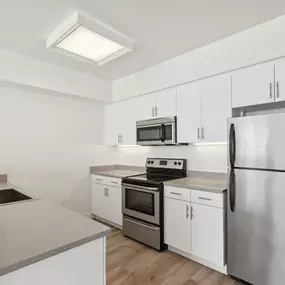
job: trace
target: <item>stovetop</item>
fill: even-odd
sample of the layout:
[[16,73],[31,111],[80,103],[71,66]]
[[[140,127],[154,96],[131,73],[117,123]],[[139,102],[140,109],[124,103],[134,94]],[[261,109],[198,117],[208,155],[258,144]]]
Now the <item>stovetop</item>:
[[125,182],[140,183],[146,183],[159,184],[168,181],[181,178],[186,177],[186,159],[162,159],[148,158],[146,161],[146,166],[147,172],[144,174],[129,176],[123,179]]

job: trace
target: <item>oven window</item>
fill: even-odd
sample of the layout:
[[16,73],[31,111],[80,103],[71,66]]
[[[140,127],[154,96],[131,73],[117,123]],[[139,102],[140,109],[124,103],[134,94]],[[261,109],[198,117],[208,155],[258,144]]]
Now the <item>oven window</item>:
[[155,208],[154,203],[154,194],[150,193],[147,193],[136,190],[128,189],[126,189],[125,194],[125,207],[130,210],[131,210],[145,214],[152,216],[154,216],[154,212]]

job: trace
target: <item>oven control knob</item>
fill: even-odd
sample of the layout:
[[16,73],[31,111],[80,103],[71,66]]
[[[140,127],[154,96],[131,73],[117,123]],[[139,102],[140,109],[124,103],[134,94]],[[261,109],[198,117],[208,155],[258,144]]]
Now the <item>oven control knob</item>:
[[178,161],[178,165],[181,165],[183,163],[179,162]]
[[174,162],[174,165],[177,165],[177,162]]
[[148,161],[148,165],[149,164],[152,162]]
[[155,161],[151,161],[151,164],[155,163],[153,162]]

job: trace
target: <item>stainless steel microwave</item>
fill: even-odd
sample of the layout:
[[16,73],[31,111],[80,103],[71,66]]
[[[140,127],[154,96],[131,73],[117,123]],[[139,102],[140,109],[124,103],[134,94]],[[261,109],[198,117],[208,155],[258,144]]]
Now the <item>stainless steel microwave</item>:
[[136,125],[137,143],[139,145],[172,145],[177,143],[177,121],[176,116],[172,117],[166,117],[154,119],[145,120],[141,121],[137,121]]

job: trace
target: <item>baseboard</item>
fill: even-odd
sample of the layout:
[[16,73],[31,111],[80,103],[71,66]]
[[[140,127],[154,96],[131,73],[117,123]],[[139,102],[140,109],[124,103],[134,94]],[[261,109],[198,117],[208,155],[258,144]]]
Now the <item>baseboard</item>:
[[226,265],[222,267],[211,263],[207,261],[190,254],[189,254],[178,249],[174,248],[170,246],[168,246],[168,250],[169,250],[175,253],[183,256],[196,262],[204,265],[205,266],[220,272],[226,275],[227,275],[227,267]]

